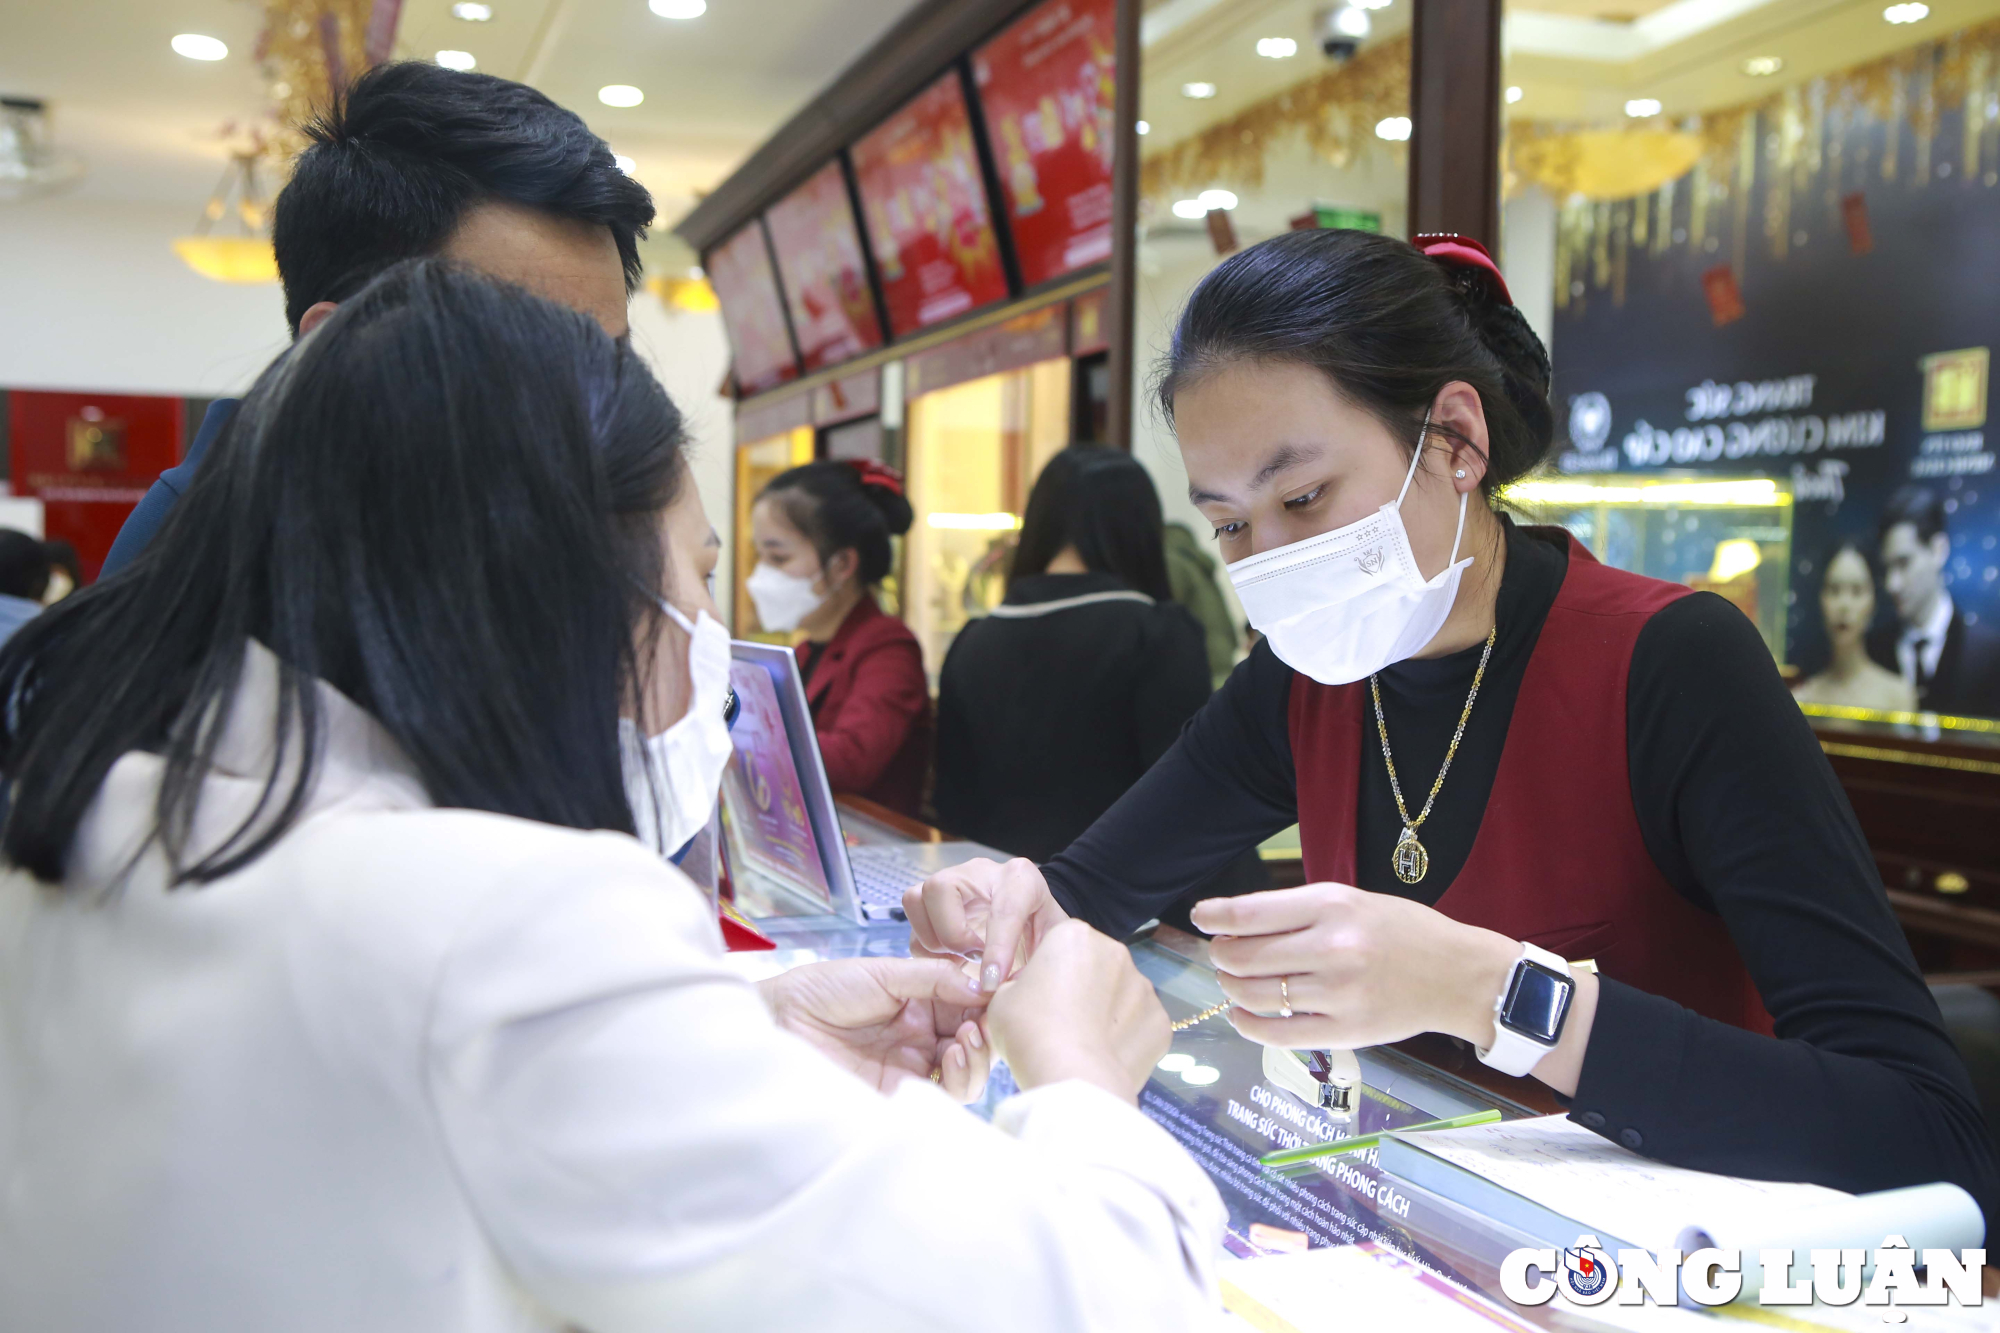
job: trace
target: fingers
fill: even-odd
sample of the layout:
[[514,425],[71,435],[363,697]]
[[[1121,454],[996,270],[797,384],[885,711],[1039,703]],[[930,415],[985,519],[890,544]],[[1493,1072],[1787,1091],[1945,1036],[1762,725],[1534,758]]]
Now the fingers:
[[1212,935],[1259,936],[1294,932],[1323,921],[1330,912],[1336,911],[1360,891],[1344,885],[1323,882],[1290,889],[1273,890],[1229,898],[1208,899],[1194,906],[1190,918],[1198,928]]
[[994,992],[1013,973],[1016,954],[1031,919],[1049,895],[1045,882],[1033,862],[1017,857],[1001,867],[987,922],[980,986],[986,992]]
[[1323,930],[1309,930],[1277,935],[1217,936],[1210,942],[1209,959],[1218,971],[1245,978],[1289,976],[1301,973],[1324,972],[1345,978],[1360,966],[1359,950],[1342,947]]
[[965,1009],[984,1008],[987,999],[965,974],[958,958],[870,958],[868,964],[881,988],[899,1000],[928,1000]]
[[944,1091],[962,1104],[975,1101],[983,1094],[991,1066],[991,1048],[981,1034],[977,1023],[969,1021],[960,1027],[952,1040],[941,1045],[938,1058],[939,1082]]
[[1236,1008],[1258,1014],[1281,1017],[1319,1013],[1311,1001],[1320,991],[1316,978],[1304,974],[1282,977],[1269,977],[1247,978],[1218,971],[1217,979],[1221,988]]
[[941,871],[904,892],[904,909],[911,926],[913,940],[931,953],[956,953],[962,955],[982,949],[984,941],[970,923],[968,908],[975,904],[982,906],[991,896],[1000,868],[991,861],[981,858]]
[[1351,1035],[1333,1019],[1323,1015],[1300,1015],[1288,1019],[1258,1014],[1239,1007],[1228,1011],[1228,1019],[1241,1035],[1260,1044],[1291,1049],[1348,1049],[1353,1041]]

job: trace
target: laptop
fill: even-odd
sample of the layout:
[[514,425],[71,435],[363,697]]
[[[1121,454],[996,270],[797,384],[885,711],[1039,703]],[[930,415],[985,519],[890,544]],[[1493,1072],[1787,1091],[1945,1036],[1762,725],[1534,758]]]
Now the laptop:
[[893,841],[889,831],[876,832],[864,819],[849,818],[857,827],[853,836],[844,828],[826,774],[796,656],[788,647],[732,640],[731,681],[741,708],[731,733],[735,752],[723,776],[722,821],[739,911],[755,919],[828,914],[862,924],[902,921],[902,893],[940,869],[982,856],[1005,861],[1008,854],[974,842],[913,843]]

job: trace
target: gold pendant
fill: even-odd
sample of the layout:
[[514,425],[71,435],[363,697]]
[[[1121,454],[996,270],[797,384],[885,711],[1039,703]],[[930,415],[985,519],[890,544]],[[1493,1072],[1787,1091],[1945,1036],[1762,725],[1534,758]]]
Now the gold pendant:
[[1392,853],[1392,866],[1399,879],[1408,884],[1419,883],[1425,876],[1428,869],[1428,853],[1418,840],[1413,829],[1406,825]]

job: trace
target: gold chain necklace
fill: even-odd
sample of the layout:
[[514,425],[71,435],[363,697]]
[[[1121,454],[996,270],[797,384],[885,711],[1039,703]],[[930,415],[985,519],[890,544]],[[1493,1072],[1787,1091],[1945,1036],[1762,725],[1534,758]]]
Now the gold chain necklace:
[[1416,836],[1417,830],[1428,817],[1460,744],[1497,636],[1497,623],[1489,632],[1475,677],[1441,768],[1420,813],[1413,820],[1407,809],[1392,756],[1381,703],[1377,675],[1371,673],[1369,681],[1381,747],[1398,812],[1404,827],[1392,853],[1392,867],[1399,880],[1413,885],[1423,879],[1428,869],[1428,853]]

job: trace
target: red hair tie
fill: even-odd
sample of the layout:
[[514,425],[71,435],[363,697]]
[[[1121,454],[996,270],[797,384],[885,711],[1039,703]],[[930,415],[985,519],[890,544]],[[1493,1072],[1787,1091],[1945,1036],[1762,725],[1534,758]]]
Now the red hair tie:
[[1424,233],[1413,237],[1412,244],[1421,252],[1448,269],[1468,269],[1480,271],[1489,281],[1489,286],[1506,305],[1514,304],[1503,276],[1485,246],[1476,239],[1455,233]]
[[896,470],[876,461],[868,459],[852,459],[845,462],[855,470],[863,486],[878,486],[888,490],[900,497],[905,495],[903,478]]

